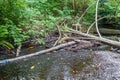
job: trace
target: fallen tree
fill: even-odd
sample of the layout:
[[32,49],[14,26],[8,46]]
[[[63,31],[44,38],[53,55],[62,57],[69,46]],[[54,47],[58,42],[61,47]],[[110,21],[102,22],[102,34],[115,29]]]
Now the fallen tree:
[[61,44],[57,46],[44,50],[30,54],[18,57],[10,59],[2,60],[0,61],[0,65],[5,65],[12,62],[15,62],[28,59],[34,56],[37,56],[41,54],[47,53],[51,51],[57,50],[61,48],[75,44],[77,42],[82,42],[87,44],[91,43],[88,41],[80,40],[76,40],[74,41],[73,41]]
[[[120,35],[120,30],[112,29],[103,28],[99,28],[99,30],[101,34],[112,35]],[[94,32],[96,32],[97,33],[95,29]]]
[[116,41],[115,41],[101,37],[99,37],[92,35],[80,32],[81,31],[75,31],[77,30],[70,29],[70,32],[73,33],[78,34],[82,36],[88,37],[96,40],[107,44],[113,46],[120,48],[120,42]]

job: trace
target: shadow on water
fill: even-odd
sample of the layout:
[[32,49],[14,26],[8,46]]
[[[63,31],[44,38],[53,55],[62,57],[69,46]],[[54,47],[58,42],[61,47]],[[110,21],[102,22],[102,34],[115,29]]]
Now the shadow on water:
[[[97,55],[93,52],[89,50],[80,50],[75,52],[69,51],[67,51],[62,49],[57,51],[44,54],[43,54],[39,56],[34,57],[28,60],[27,59],[19,62],[8,64],[4,66],[0,66],[0,80],[107,80],[103,78],[102,77],[102,76],[104,72],[100,71],[99,67],[98,66],[99,64],[98,55]],[[30,54],[30,49],[28,52],[28,49],[24,49],[22,53],[24,54],[29,52]],[[39,50],[39,48],[35,50]],[[110,79],[113,80],[115,79]]]

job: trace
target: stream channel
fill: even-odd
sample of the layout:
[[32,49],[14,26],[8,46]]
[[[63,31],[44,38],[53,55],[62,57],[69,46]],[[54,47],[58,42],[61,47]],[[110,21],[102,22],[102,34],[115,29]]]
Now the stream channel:
[[[29,60],[25,59],[21,61],[8,64],[1,66],[0,67],[0,80],[120,80],[120,55],[119,53],[105,50],[101,50],[83,49],[79,50],[75,52],[67,50],[61,49],[60,50],[51,52],[34,57],[30,59]],[[31,49],[26,49],[22,50],[21,55],[32,53],[40,50],[42,48],[38,46],[38,47]]]

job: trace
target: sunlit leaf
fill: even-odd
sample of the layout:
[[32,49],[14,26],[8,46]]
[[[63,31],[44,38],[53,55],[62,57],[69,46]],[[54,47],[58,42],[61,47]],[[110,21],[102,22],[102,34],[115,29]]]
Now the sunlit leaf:
[[34,69],[35,67],[36,66],[31,66],[30,69]]
[[33,46],[28,47],[31,49],[35,47]]

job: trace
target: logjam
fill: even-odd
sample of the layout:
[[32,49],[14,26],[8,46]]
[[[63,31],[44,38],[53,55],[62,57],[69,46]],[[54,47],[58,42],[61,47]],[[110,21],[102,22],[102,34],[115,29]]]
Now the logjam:
[[96,40],[107,44],[113,46],[120,48],[120,42],[116,41],[115,41],[101,37],[99,37],[92,35],[80,32],[81,31],[75,31],[77,30],[70,29],[71,34],[72,33],[79,34],[79,35],[87,37],[92,38]]
[[37,56],[41,54],[48,53],[48,52],[56,50],[61,48],[75,44],[77,42],[82,42],[88,44],[86,43],[91,43],[89,41],[79,40],[75,40],[77,41],[73,41],[61,44],[57,46],[44,50],[30,54],[18,57],[10,59],[2,60],[0,61],[0,65],[4,65],[12,62],[16,62],[21,60],[25,60],[30,58],[34,56]]

